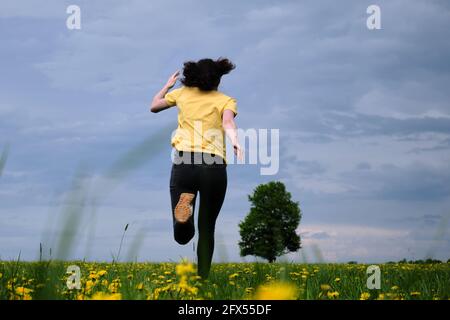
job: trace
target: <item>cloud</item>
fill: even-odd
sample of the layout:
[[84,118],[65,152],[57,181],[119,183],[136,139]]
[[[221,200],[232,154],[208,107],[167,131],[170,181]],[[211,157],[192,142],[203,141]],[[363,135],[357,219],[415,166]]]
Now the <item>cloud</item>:
[[323,231],[316,232],[312,232],[304,231],[306,232],[302,232],[301,235],[302,239],[326,239],[332,237],[327,232]]
[[368,197],[372,196],[379,199],[392,200],[421,201],[434,201],[443,199],[447,199],[450,195],[450,168],[448,165],[436,166],[431,166],[420,163],[416,163],[408,166],[401,167],[391,164],[385,164],[368,171],[355,170],[347,173],[342,173],[342,177],[354,185],[352,192],[358,193]]
[[[442,117],[446,118],[450,117],[450,109],[445,101],[450,97],[447,92],[442,91],[440,87],[435,87],[428,83],[424,83],[417,81],[405,81],[400,88],[375,88],[366,93],[355,104],[355,111],[359,113],[384,117],[400,119],[423,118],[438,118]],[[433,83],[441,81],[444,79],[438,79]]]
[[5,104],[0,104],[0,116],[5,117],[10,114],[11,114],[13,110],[14,110],[12,106]]
[[291,156],[284,159],[282,160],[286,163],[289,163],[289,165],[295,166],[297,171],[298,172],[305,176],[319,175],[324,173],[325,171],[326,173],[326,168],[322,164],[317,161],[301,160],[293,156]]
[[[82,30],[70,33],[59,43],[59,48],[48,61],[36,63],[36,67],[48,77],[54,87],[119,95],[141,93],[150,88],[156,89],[162,77],[168,77],[173,69],[180,67],[183,60],[197,56],[205,50],[218,56],[226,48],[225,35],[220,32],[221,25],[213,18],[206,18],[208,9],[214,7],[210,4],[200,7],[193,7],[179,0],[171,3],[134,1],[130,4],[125,5],[117,3],[103,7],[101,11],[92,5],[81,6],[82,13],[86,12],[89,17],[82,21]],[[170,11],[171,20],[177,23],[168,23],[164,13]],[[177,53],[180,47],[185,49]],[[86,66],[95,66],[95,68],[86,68]],[[134,23],[127,23],[132,19]]]
[[[303,245],[303,250],[309,262],[318,261],[314,251],[318,249],[326,262],[333,262],[364,261],[370,263],[385,262],[389,260],[394,261],[398,261],[404,258],[409,259],[423,259],[427,257],[432,253],[432,257],[444,260],[448,259],[446,250],[448,247],[450,238],[448,234],[443,238],[437,240],[434,236],[436,229],[424,228],[417,229],[376,227],[364,225],[347,224],[325,225],[309,225],[300,227],[301,234],[307,233],[302,239]],[[289,257],[299,261],[298,254],[290,254]],[[311,237],[310,234],[319,236]]]
[[365,162],[361,162],[357,164],[356,169],[359,170],[370,170],[372,168],[370,164],[371,163]]
[[448,151],[450,148],[450,138],[445,138],[441,139],[436,139],[436,141],[433,141],[433,144],[429,146],[417,147],[412,148],[409,152],[409,153],[418,154],[424,152],[444,151]]
[[41,19],[55,18],[65,14],[65,10],[68,5],[63,4],[68,3],[67,1],[49,0],[44,2],[39,0],[39,5],[36,5],[36,1],[30,0],[25,0],[23,1],[3,1],[0,5],[0,18],[43,18]]

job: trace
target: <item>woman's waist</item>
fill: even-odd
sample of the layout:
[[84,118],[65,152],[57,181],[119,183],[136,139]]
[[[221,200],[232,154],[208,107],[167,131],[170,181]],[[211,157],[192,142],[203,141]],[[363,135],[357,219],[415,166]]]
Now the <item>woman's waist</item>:
[[211,152],[200,151],[190,150],[180,150],[176,148],[174,150],[173,164],[190,164],[197,165],[220,166],[226,166],[226,161],[222,155]]

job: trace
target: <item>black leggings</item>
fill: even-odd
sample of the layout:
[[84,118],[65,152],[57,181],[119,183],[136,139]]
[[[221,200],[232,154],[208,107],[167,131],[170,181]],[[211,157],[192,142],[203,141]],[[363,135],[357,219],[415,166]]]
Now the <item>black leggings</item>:
[[[200,195],[200,199],[198,217],[198,230],[199,236],[197,248],[198,266],[198,274],[204,279],[208,278],[214,249],[214,233],[216,221],[224,200],[227,186],[227,176],[226,165],[220,157],[216,156],[220,163],[211,163],[211,161],[197,161],[203,159],[203,154],[178,151],[175,155],[174,163],[172,166],[170,182],[170,188],[174,233],[174,237],[177,242],[181,244],[187,244],[193,237],[195,233],[194,218],[194,213],[187,223],[181,224],[176,222],[174,215],[174,211],[180,197],[181,193],[190,193],[195,195],[192,202],[194,211],[198,191]],[[179,161],[182,159],[188,159],[188,161]]]

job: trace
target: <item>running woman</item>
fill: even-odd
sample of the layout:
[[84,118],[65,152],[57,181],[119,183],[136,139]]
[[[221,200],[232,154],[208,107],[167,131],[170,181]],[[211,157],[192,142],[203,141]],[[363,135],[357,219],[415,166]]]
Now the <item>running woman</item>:
[[199,235],[197,248],[198,266],[198,275],[205,280],[209,275],[214,248],[214,233],[216,220],[223,204],[227,187],[226,154],[225,136],[228,136],[233,146],[235,154],[239,159],[243,159],[243,152],[237,137],[237,128],[234,119],[237,114],[236,100],[217,90],[222,76],[228,73],[236,67],[232,62],[225,58],[220,58],[216,60],[206,59],[184,62],[182,86],[169,92],[177,82],[180,72],[175,72],[169,79],[164,87],[154,96],[151,106],[151,111],[155,113],[162,111],[174,106],[178,106],[178,126],[176,132],[171,141],[175,154],[171,170],[170,185],[174,234],[175,240],[180,244],[187,244],[195,235],[194,215],[197,193],[200,197],[197,226]]

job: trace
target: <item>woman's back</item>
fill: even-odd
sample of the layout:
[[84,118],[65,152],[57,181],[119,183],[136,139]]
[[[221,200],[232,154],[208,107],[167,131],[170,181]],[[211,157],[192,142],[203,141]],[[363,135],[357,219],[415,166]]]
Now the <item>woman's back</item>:
[[196,87],[191,87],[184,86],[173,90],[165,95],[165,99],[169,105],[176,105],[178,108],[178,127],[175,135],[172,139],[172,146],[180,151],[199,152],[204,152],[214,154],[226,159],[225,135],[222,123],[222,117],[224,110],[228,109],[237,114],[236,100],[217,90],[203,91]]

